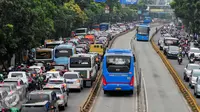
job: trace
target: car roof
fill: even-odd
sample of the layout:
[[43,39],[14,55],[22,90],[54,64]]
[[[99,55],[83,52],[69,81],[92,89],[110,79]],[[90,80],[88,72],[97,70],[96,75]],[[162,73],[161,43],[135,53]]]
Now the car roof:
[[0,83],[0,86],[5,86],[3,85],[8,86],[15,86],[15,84],[2,83],[1,85]]
[[17,81],[22,79],[19,77],[11,77],[13,78],[7,78],[3,80],[5,81]]
[[27,73],[24,71],[10,71],[12,72],[8,72],[11,73]]
[[61,73],[58,71],[47,71],[49,72],[45,72],[48,73]]
[[41,68],[41,66],[31,66],[28,68]]
[[199,48],[192,47],[192,48],[189,49],[192,50],[190,49],[195,49],[199,50]]
[[34,105],[34,106],[41,105],[45,105],[49,102],[48,101],[44,101],[42,102],[30,103],[22,104],[22,106],[28,106],[31,105],[29,106]]
[[200,69],[193,69],[193,72],[200,72]]
[[200,66],[199,64],[194,63],[191,63],[187,64],[187,66]]
[[50,94],[54,91],[44,90],[35,90],[37,91],[33,91],[28,94]]
[[79,72],[65,72],[64,75],[67,74],[79,74]]

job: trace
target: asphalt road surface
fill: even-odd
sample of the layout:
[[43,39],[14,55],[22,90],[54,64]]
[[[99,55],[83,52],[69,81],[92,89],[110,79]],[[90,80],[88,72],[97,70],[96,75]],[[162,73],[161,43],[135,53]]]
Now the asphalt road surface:
[[[171,64],[177,72],[182,80],[186,86],[187,88],[188,86],[188,88],[193,95],[194,90],[193,92],[193,89],[190,88],[188,82],[185,82],[183,79],[184,74],[183,76],[184,69],[189,62],[186,56],[183,60],[183,62],[180,66],[178,63],[176,59],[167,59],[169,60]],[[160,33],[159,33],[156,35],[155,36],[153,39],[156,44],[157,44],[160,37],[161,37]],[[196,100],[198,104],[199,106],[200,104],[200,98],[196,98]],[[199,61],[197,62],[196,60],[196,63],[199,63]]]
[[[148,42],[140,42],[134,41],[134,44],[136,48],[136,53],[138,56],[137,62],[138,60],[141,67],[145,82],[147,94],[148,110],[150,112],[190,112],[190,110],[188,104],[187,104],[171,76],[169,72],[158,55],[153,49],[150,43]],[[92,110],[94,112],[131,112],[136,111],[136,95],[131,96],[121,95],[105,95],[103,94],[103,90],[101,90],[100,93]],[[134,31],[127,34],[117,38],[112,46],[112,48],[123,48],[130,49],[131,47],[130,43],[135,34],[135,31]],[[154,28],[151,29],[151,35],[154,30],[156,29]]]

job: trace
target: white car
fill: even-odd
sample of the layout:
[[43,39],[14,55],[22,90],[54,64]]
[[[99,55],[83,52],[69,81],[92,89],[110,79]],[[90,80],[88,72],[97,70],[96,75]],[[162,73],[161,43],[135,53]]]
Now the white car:
[[47,72],[46,73],[46,79],[53,78],[60,78],[61,76],[60,77],[60,72],[58,71],[49,71]]
[[71,89],[78,89],[80,92],[83,88],[83,80],[80,75],[79,72],[66,72],[65,74],[64,72],[63,79],[64,77],[67,83],[68,88]]
[[30,66],[29,68],[35,69],[38,74],[43,73],[43,69],[42,66]]
[[22,71],[12,71],[14,72],[9,72],[8,77],[9,78],[16,78],[16,77],[20,78],[23,82],[24,83],[27,85],[29,84],[28,81],[28,77],[26,76],[28,76],[26,72]]
[[200,49],[198,48],[190,48],[189,53],[188,51],[188,56],[189,58],[191,54],[194,53],[196,59],[200,59]]
[[200,69],[193,69],[191,72],[191,74],[189,80],[189,86],[192,88],[195,86],[197,78],[198,77],[200,76]]

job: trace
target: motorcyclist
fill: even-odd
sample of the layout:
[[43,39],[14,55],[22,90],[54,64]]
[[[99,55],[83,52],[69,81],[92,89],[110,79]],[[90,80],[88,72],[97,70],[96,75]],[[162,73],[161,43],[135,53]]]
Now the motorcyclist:
[[4,78],[3,74],[0,74],[0,82],[3,82]]
[[44,82],[44,76],[43,78],[42,74],[40,74],[37,80],[38,84],[38,88],[41,89],[42,89],[42,86]]
[[195,57],[194,53],[193,53],[191,54],[190,55],[190,59]]

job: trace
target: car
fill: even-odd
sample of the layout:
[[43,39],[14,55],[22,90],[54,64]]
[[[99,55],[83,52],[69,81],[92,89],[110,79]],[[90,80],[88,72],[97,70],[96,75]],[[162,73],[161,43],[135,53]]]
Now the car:
[[11,71],[13,72],[9,72],[8,77],[9,78],[17,77],[22,79],[20,80],[24,81],[22,82],[28,85],[29,84],[28,79],[28,74],[26,72],[22,71]]
[[188,52],[188,56],[189,58],[191,54],[194,53],[195,57],[195,59],[199,60],[200,58],[200,49],[198,48],[190,48],[190,50]]
[[4,108],[8,107],[6,103],[7,103],[7,101],[11,100],[9,101],[13,101],[11,102],[8,103],[12,103],[14,100],[12,100],[12,97],[9,97],[8,93],[9,94],[6,90],[1,89],[0,92],[0,109],[2,110]]
[[6,78],[3,82],[3,84],[13,85],[12,84],[16,85],[17,89],[17,91],[18,91],[20,95],[20,99],[24,99],[22,98],[26,95],[28,86],[24,83],[23,82],[20,78]]
[[81,93],[81,91],[83,88],[83,79],[81,77],[79,72],[66,72],[63,76],[64,79],[66,80],[68,88],[71,89],[78,89]]
[[65,105],[66,107],[68,103],[69,91],[67,91],[63,85],[52,84],[48,84],[44,86],[43,89],[44,90],[49,90],[57,92],[56,93],[56,95],[58,98],[57,102],[59,107],[63,110],[65,110]]
[[199,64],[195,64],[191,63],[193,64],[187,64],[185,68],[184,69],[184,79],[187,83],[189,80],[189,78],[191,74],[191,71],[194,69],[200,69],[200,65]]
[[31,66],[28,68],[32,68],[36,70],[38,74],[40,74],[46,71],[42,70],[45,69],[41,66]]
[[45,76],[46,74],[46,81],[49,82],[47,81],[51,78],[60,78],[61,76],[60,77],[60,72],[58,71],[50,71],[46,72]]
[[179,47],[177,46],[168,46],[168,48],[166,50],[166,54],[167,58],[177,58],[177,57],[179,53]]
[[58,78],[50,78],[47,84],[52,84],[63,85],[65,88],[65,90],[68,90],[67,83],[66,85],[66,80],[62,77]]
[[194,87],[194,94],[196,97],[197,99],[200,95],[200,76],[198,76],[196,82],[195,86]]
[[198,76],[200,76],[200,69],[193,69],[191,72],[191,74],[189,80],[189,86],[192,88],[195,86],[196,82]]
[[27,102],[24,104],[37,103],[43,102],[45,101],[49,101],[50,104],[49,105],[57,111],[55,112],[58,112],[59,108],[58,107],[58,102],[57,104],[58,99],[56,95],[56,92],[55,91],[45,90],[37,90],[30,92],[28,95]]

